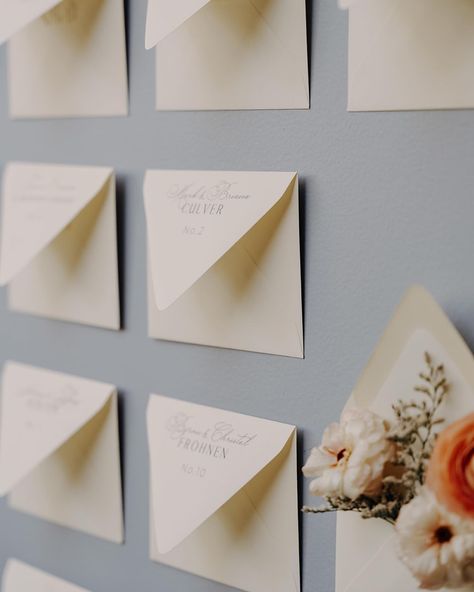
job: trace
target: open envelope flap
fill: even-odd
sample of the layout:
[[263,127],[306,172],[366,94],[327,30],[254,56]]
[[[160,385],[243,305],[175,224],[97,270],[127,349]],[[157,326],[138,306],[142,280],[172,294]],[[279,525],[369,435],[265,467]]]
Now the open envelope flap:
[[157,308],[162,311],[169,307],[226,253],[233,246],[278,202],[283,198],[296,178],[296,173],[226,172],[191,171],[147,171],[144,188],[148,235],[148,249],[152,280]]
[[[439,414],[450,423],[471,412],[474,408],[474,360],[471,352],[453,325],[431,296],[422,287],[416,286],[409,290],[396,312],[372,357],[347,405],[367,407],[389,420],[393,419],[392,405],[396,400],[413,396],[413,388],[418,382],[418,374],[423,368],[423,354],[428,351],[436,363],[444,364],[450,387],[450,391]],[[337,555],[337,581],[336,592],[364,592],[378,580],[382,581],[386,573],[391,573],[390,584],[385,587],[390,592],[400,590],[415,592],[419,587],[403,564],[397,560],[393,527],[381,521],[364,521],[358,515],[342,514],[338,516]],[[363,539],[364,545],[354,543]]]
[[57,450],[94,417],[97,415],[116,391],[114,386],[11,362],[5,365],[2,382],[1,412],[0,419],[0,495],[5,495],[40,463]]
[[[420,286],[414,286],[406,294],[389,324],[361,377],[353,393],[353,397],[356,404],[362,406],[371,406],[379,396],[383,386],[387,381],[402,353],[417,330],[422,330],[434,339],[433,346],[437,348],[441,345],[447,356],[452,360],[453,372],[462,374],[464,380],[474,391],[474,359],[472,353],[459,333],[444,312],[429,293]],[[413,361],[418,371],[422,370],[423,359]],[[400,393],[396,393],[393,398],[400,398]],[[450,360],[441,360],[446,366]],[[447,369],[448,375],[451,370]]]
[[29,591],[40,592],[89,592],[82,588],[37,569],[17,560],[9,559],[6,564],[2,581],[2,592],[25,592]]
[[13,0],[0,0],[0,44],[4,43],[13,35],[32,22],[62,2],[64,0],[35,0],[34,2]]
[[148,0],[148,6],[146,24],[146,49],[150,49],[181,25],[212,0],[179,0],[179,3],[174,0]]
[[12,163],[5,169],[3,185],[3,201],[0,249],[0,285],[5,285],[22,270],[68,226],[78,215],[99,193],[113,174],[110,168]]
[[169,552],[201,525],[280,454],[295,431],[293,426],[246,416],[238,414],[152,395],[150,399],[147,414],[148,439],[149,443],[154,530],[158,550],[161,554]]

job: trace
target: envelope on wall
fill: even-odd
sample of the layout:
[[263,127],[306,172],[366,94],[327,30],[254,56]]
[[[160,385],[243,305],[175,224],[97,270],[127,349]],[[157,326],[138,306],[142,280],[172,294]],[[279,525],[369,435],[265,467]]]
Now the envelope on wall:
[[296,460],[296,427],[152,395],[148,404],[147,418],[150,464],[150,545],[151,559],[248,592],[300,592],[299,562],[297,477]]
[[[438,364],[443,362],[451,389],[440,413],[448,424],[472,412],[474,408],[474,357],[460,335],[430,295],[422,287],[414,287],[407,294],[389,325],[352,395],[349,404],[368,408],[388,419],[393,418],[392,404],[398,399],[411,396],[418,381],[418,375],[424,366],[424,353],[428,352]],[[365,592],[377,589],[386,592],[417,592],[419,585],[396,555],[394,528],[381,520],[363,520],[357,514],[339,513],[337,524],[336,592]]]
[[38,517],[42,519],[117,543],[123,542],[122,497],[116,386],[10,362],[5,365],[2,383],[0,430],[0,495],[9,494],[9,501],[12,508]]
[[33,1],[0,0],[0,44],[9,40],[8,57],[10,113],[13,118],[24,118],[127,115],[128,110],[128,99],[125,31],[123,0],[37,0]]
[[3,204],[0,241],[0,286],[9,285],[9,307],[15,311],[118,330],[120,325],[115,189],[115,177],[112,169],[108,168],[12,163],[5,168],[3,183]]
[[146,48],[156,47],[156,109],[161,110],[290,109],[309,109],[309,89],[305,0],[179,0],[148,0],[148,9],[146,31]]
[[181,171],[147,171],[144,188],[148,235],[149,309],[149,335],[154,338],[297,357],[303,357],[302,307],[299,232],[298,182],[296,173]]
[[391,110],[474,108],[474,68],[471,57],[474,53],[474,3],[469,0],[345,0],[341,3],[349,6],[349,89],[348,108],[352,111],[378,111]]
[[37,569],[18,560],[10,559],[6,564],[2,580],[2,592],[88,592],[87,590]]

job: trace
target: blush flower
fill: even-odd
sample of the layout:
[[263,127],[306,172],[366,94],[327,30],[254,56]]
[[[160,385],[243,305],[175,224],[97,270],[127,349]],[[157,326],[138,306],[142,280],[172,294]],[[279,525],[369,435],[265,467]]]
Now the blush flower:
[[344,412],[339,423],[332,424],[325,430],[321,447],[313,449],[303,470],[304,476],[315,479],[310,483],[310,491],[314,496],[329,497],[340,497],[355,500],[361,495],[375,495],[380,491],[385,465],[393,458],[394,446],[387,438],[388,426],[382,418],[368,410],[360,409],[351,409]]
[[474,413],[452,424],[440,434],[429,463],[427,475],[427,483],[434,493],[437,499],[450,511],[468,519],[474,520]]
[[418,496],[402,508],[396,524],[398,555],[420,584],[420,589],[437,590],[443,588],[458,589],[474,582],[474,531],[459,517],[450,513],[438,503],[434,495],[425,487]]

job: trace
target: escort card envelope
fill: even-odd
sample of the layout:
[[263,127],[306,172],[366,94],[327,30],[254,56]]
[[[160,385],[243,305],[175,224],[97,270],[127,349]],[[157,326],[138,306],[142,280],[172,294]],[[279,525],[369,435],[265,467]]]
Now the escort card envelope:
[[112,169],[106,168],[27,164],[14,163],[7,166],[3,181],[3,204],[0,241],[0,285],[9,285],[9,299],[11,310],[112,329],[120,329],[120,320],[115,191],[115,177]]
[[298,357],[303,357],[303,343],[297,174],[293,173],[184,171],[147,171],[144,187],[148,234],[149,304],[149,335],[155,338]]
[[2,581],[2,592],[88,592],[88,591],[73,584],[46,573],[17,560],[9,559],[6,564]]
[[470,0],[345,0],[341,3],[349,6],[349,110],[358,111],[423,109],[474,108],[474,68],[471,57],[474,53],[474,3]]
[[33,1],[0,0],[0,43],[9,40],[8,62],[9,78],[10,115],[15,118],[127,115],[128,110],[128,95],[124,13],[123,0],[37,0]]
[[121,477],[116,387],[102,383],[10,362],[5,366],[2,383],[0,438],[0,495],[8,494],[11,507],[57,524],[84,532],[117,543],[123,542]]
[[150,521],[151,559],[249,592],[296,592],[300,591],[298,539],[298,512],[295,427],[153,395],[148,404],[147,419],[150,459],[151,513]]
[[[410,395],[418,381],[419,373],[424,364],[424,353],[428,352],[436,363],[444,364],[450,385],[450,391],[440,415],[445,418],[448,424],[472,412],[474,408],[474,357],[457,331],[430,295],[422,287],[414,287],[407,294],[388,327],[352,395],[348,404],[366,407],[388,419],[392,419],[392,405],[396,400]],[[396,537],[392,526],[381,520],[363,520],[356,514],[340,512],[338,516],[337,527],[337,555],[336,592],[365,592],[378,589],[387,592],[415,592],[420,589],[418,584],[397,556],[395,546]]]
[[309,108],[309,91],[305,0],[164,0],[149,0],[146,30],[146,45],[148,49],[156,46],[156,106],[158,110],[291,109]]

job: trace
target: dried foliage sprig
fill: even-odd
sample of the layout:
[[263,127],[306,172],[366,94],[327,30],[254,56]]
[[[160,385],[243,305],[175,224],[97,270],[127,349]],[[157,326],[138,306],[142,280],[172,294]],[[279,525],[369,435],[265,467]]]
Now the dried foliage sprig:
[[383,479],[380,491],[375,497],[363,495],[353,500],[343,497],[326,497],[326,503],[315,508],[305,506],[302,512],[318,514],[341,511],[358,512],[364,519],[377,518],[382,519],[394,525],[402,508],[410,502],[417,494],[425,481],[426,469],[437,438],[437,427],[445,421],[437,416],[439,409],[449,391],[449,387],[443,365],[435,365],[429,353],[425,353],[425,370],[419,374],[421,382],[413,388],[418,398],[407,401],[401,399],[393,405],[395,420],[387,436],[390,441],[394,443],[396,448],[395,457]]

